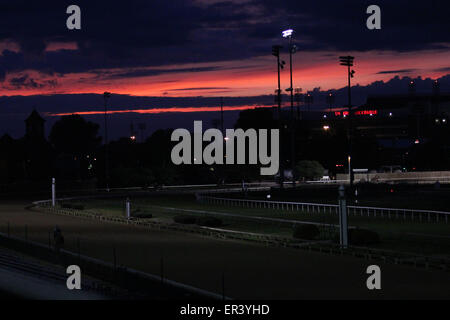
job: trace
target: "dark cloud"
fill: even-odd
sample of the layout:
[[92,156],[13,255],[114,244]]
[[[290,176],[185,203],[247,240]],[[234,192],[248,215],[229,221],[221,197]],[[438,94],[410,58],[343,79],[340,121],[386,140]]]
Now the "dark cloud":
[[[345,0],[339,1],[257,0],[238,3],[234,1],[223,1],[218,3],[197,5],[197,2],[180,0],[162,1],[130,0],[125,3],[106,1],[76,1],[82,10],[82,29],[78,31],[68,31],[65,24],[67,18],[66,9],[71,1],[56,1],[0,0],[0,41],[7,40],[18,42],[21,52],[4,51],[0,58],[0,65],[5,73],[32,69],[50,73],[86,72],[92,70],[110,68],[130,68],[176,64],[244,59],[268,54],[273,43],[282,42],[279,31],[289,26],[296,28],[301,50],[320,50],[361,51],[386,49],[400,51],[446,48],[450,40],[448,12],[450,12],[450,2],[444,0],[414,1],[399,0],[395,1],[380,0],[376,2],[382,9],[382,30],[370,31],[365,26],[367,6],[373,2]],[[45,51],[46,43],[55,42],[77,42],[78,50]]]
[[395,74],[408,73],[416,71],[416,69],[402,69],[398,70],[385,70],[377,72],[376,74]]
[[450,67],[445,67],[441,68],[435,69],[435,71],[440,72],[450,72]]
[[56,79],[46,80],[36,80],[28,75],[27,74],[9,79],[8,83],[2,86],[6,88],[11,87],[14,89],[39,89],[49,87],[55,87],[59,84],[58,83]]
[[144,69],[137,70],[133,70],[122,72],[115,72],[103,71],[95,72],[103,79],[108,79],[129,78],[142,77],[153,76],[171,73],[188,73],[205,72],[218,70],[223,68],[211,66],[213,67],[184,68],[160,69],[152,69],[148,70]]

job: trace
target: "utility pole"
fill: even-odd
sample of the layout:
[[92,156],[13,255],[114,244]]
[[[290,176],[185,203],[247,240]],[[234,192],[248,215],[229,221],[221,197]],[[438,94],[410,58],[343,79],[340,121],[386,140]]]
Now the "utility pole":
[[352,119],[352,113],[351,90],[351,80],[354,76],[355,71],[350,69],[353,65],[354,57],[352,56],[339,56],[340,61],[340,65],[347,66],[348,80],[348,135],[349,149],[348,156],[349,178],[350,185],[351,191],[353,188],[354,176],[352,164],[352,138],[353,134]]
[[106,189],[108,193],[110,191],[109,186],[109,165],[108,144],[108,137],[107,116],[107,101],[110,97],[112,93],[106,92],[104,92],[104,122],[105,130],[104,128],[105,136],[105,175]]
[[[285,62],[283,61],[280,62],[280,49],[283,47],[279,45],[276,45],[272,46],[272,55],[276,57],[277,59],[278,84],[277,92],[278,112],[278,123],[280,134],[281,136],[282,127],[282,123],[281,100],[281,84],[280,75],[281,71],[284,67]],[[280,177],[280,188],[283,189],[284,187],[284,168],[283,164],[282,139],[280,139],[280,146],[279,150],[280,154],[280,161],[279,165]]]

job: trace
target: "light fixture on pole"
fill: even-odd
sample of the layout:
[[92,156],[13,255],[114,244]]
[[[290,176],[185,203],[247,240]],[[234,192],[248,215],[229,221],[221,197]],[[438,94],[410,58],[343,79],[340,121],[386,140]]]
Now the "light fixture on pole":
[[288,29],[283,31],[282,32],[282,36],[285,38],[291,37],[292,36],[294,31],[292,30],[294,29]]

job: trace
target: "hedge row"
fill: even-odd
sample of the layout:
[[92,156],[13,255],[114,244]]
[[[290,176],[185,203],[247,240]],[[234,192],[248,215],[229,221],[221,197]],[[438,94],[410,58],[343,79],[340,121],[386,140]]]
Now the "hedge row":
[[219,227],[223,225],[222,220],[219,219],[214,217],[209,217],[205,216],[199,217],[188,215],[180,215],[173,218],[174,222],[182,224],[196,224],[200,226],[213,227]]

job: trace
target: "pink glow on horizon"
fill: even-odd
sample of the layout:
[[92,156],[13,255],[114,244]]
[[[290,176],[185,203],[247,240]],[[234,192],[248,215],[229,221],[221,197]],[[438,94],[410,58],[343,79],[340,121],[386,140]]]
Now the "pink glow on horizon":
[[[142,109],[116,110],[107,111],[107,114],[119,114],[128,113],[149,114],[172,113],[180,113],[203,112],[217,112],[222,109],[219,107],[175,107],[171,108],[164,108]],[[52,117],[57,116],[80,115],[95,115],[104,114],[104,111],[98,110],[100,111],[82,111],[78,112],[58,113],[47,113],[46,116],[50,116]],[[237,111],[258,108],[272,108],[272,106],[260,105],[248,105],[246,106],[224,106],[223,109],[225,111]]]
[[[151,76],[127,78],[113,77],[131,69],[117,69],[103,70],[114,76],[110,78],[98,78],[98,74],[89,72],[50,76],[32,70],[14,74],[8,74],[1,95],[69,94],[88,93],[102,94],[105,90],[119,94],[126,94],[135,96],[186,97],[202,96],[207,97],[222,96],[226,97],[266,95],[273,94],[276,87],[276,65],[272,56],[263,56],[240,61],[227,61],[207,63],[195,63],[158,67],[143,67],[135,70],[151,70],[214,67],[219,69],[200,72],[171,72]],[[376,81],[387,81],[397,75],[437,79],[449,72],[438,71],[448,66],[449,50],[428,50],[404,53],[385,51],[355,52],[337,52],[330,55],[330,52],[304,52],[300,50],[294,57],[294,86],[303,88],[303,92],[319,87],[324,90],[346,87],[346,70],[338,64],[338,55],[350,54],[355,56],[355,68],[356,74],[352,84],[364,86]],[[56,86],[30,87],[14,87],[8,84],[9,79],[28,73],[39,83],[54,79],[58,81]],[[48,48],[52,50],[73,48],[76,44],[66,43],[55,43]],[[288,67],[282,73],[282,90],[289,86]],[[411,70],[408,72],[378,74],[380,71]]]

